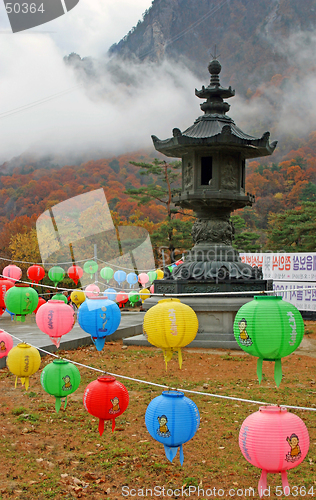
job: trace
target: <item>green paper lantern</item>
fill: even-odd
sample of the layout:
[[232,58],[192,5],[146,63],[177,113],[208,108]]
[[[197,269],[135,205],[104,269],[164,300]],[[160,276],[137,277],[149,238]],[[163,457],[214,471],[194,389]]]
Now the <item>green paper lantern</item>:
[[151,283],[157,279],[157,275],[156,271],[150,271],[147,273],[150,283],[151,281]]
[[98,271],[98,265],[94,260],[90,260],[86,262],[85,262],[84,266],[84,270],[88,275],[89,273],[91,278],[92,278],[94,274]]
[[60,293],[58,293],[51,297],[51,300],[60,300],[67,304],[68,304],[68,302],[67,298],[64,294]]
[[16,320],[21,322],[25,322],[25,316],[32,313],[36,308],[38,304],[39,297],[37,292],[26,284],[16,284],[16,285],[7,290],[6,294],[4,299],[6,307],[10,312],[16,314]]
[[114,270],[110,267],[105,267],[101,269],[100,274],[102,278],[109,282],[109,280],[111,280],[114,274]]
[[257,365],[257,373],[260,384],[262,377],[262,366],[263,360],[275,361],[274,379],[278,387],[282,378],[282,373],[281,358],[287,356],[296,350],[302,340],[304,333],[304,324],[301,314],[295,306],[282,300],[281,296],[255,296],[252,301],[243,305],[237,312],[234,323],[234,332],[235,338],[240,347],[246,352],[259,358]]
[[54,282],[55,288],[59,282],[62,281],[65,275],[65,273],[64,269],[59,266],[53,266],[48,272],[48,276],[50,280]]
[[140,297],[139,293],[138,293],[135,291],[130,291],[128,295],[128,299],[132,306],[133,308],[135,304],[141,300]]
[[47,365],[46,365],[41,374],[40,382],[43,388],[48,394],[55,396],[56,399],[55,406],[56,411],[59,412],[61,405],[61,398],[65,398],[64,410],[67,405],[67,396],[76,391],[80,384],[81,377],[78,368],[72,363],[62,359],[57,359]]

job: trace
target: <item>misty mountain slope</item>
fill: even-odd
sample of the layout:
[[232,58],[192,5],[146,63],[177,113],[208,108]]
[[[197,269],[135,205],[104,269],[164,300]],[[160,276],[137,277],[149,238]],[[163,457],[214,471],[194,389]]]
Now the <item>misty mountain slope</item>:
[[228,78],[230,84],[246,91],[249,87],[254,89],[263,81],[269,81],[275,73],[282,73],[288,65],[287,57],[279,50],[282,40],[299,31],[314,31],[316,24],[316,0],[305,0],[301,2],[292,0],[153,0],[151,8],[143,15],[143,21],[138,23],[123,39],[109,49],[109,54],[115,57],[119,56],[125,58],[137,57],[141,60],[161,61],[165,56],[176,60],[185,59],[189,67],[200,76],[205,75],[205,67],[216,44],[224,65],[222,76]]

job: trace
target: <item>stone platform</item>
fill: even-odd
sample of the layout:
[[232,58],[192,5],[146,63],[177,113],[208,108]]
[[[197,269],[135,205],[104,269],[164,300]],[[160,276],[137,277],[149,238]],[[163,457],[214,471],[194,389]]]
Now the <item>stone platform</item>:
[[[235,339],[233,332],[233,325],[236,313],[242,305],[252,300],[253,295],[249,297],[191,297],[181,297],[181,302],[188,305],[193,308],[197,315],[199,323],[199,328],[196,338],[186,347],[204,348],[240,349]],[[123,339],[124,345],[131,345],[150,346],[144,334],[131,337]],[[144,302],[143,307],[147,310],[158,302],[162,298],[156,297],[152,297]],[[163,298],[172,298],[167,296]]]

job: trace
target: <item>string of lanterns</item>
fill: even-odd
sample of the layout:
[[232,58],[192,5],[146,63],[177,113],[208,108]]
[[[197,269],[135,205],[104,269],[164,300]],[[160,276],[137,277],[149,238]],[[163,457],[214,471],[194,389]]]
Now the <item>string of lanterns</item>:
[[[286,471],[300,464],[307,454],[309,446],[308,430],[302,420],[286,411],[283,407],[271,406],[247,417],[240,430],[239,443],[242,454],[252,464],[263,470],[258,485],[259,496],[266,489],[268,473],[281,473],[284,493],[288,487]],[[246,304],[238,311],[234,324],[235,339],[245,351],[259,358],[257,371],[260,384],[263,360],[275,361],[275,380],[278,387],[282,379],[281,358],[293,352],[301,342],[303,334],[303,321],[298,310],[280,297],[261,296]],[[181,465],[184,459],[183,444],[191,439],[198,429],[200,420],[198,408],[182,391],[169,390],[151,401],[146,411],[145,418],[146,428],[153,438],[164,445],[166,456],[171,462],[179,451]],[[144,320],[144,331],[150,343],[162,349],[166,365],[171,358],[173,351],[178,350],[180,369],[182,362],[181,347],[191,342],[196,335],[198,324],[194,311],[177,299],[164,299],[146,313]],[[112,419],[112,432],[115,427],[115,419],[125,411],[129,402],[128,390],[112,376],[105,375],[90,383],[84,391],[83,402],[87,411],[99,419],[99,431],[101,436],[104,430],[104,421]],[[90,334],[97,349],[102,350],[107,335],[111,335],[119,325],[121,314],[118,306],[108,298],[92,296],[86,298],[79,308],[78,321],[81,327]],[[39,308],[36,314],[36,321],[40,329],[50,336],[55,345],[59,345],[60,337],[72,328],[74,321],[74,309],[60,300],[51,300]],[[44,390],[56,398],[55,409],[59,411],[62,398],[75,391],[81,381],[78,369],[71,371],[68,361],[54,362],[41,376],[41,382]],[[3,345],[7,353],[7,366],[16,377],[15,386],[19,377],[27,390],[29,384],[29,377],[40,368],[40,356],[37,349],[22,342],[9,350]],[[37,291],[26,285],[17,284],[8,288],[4,298],[5,305],[22,319],[38,306]],[[11,299],[14,295],[18,296],[16,302]]]

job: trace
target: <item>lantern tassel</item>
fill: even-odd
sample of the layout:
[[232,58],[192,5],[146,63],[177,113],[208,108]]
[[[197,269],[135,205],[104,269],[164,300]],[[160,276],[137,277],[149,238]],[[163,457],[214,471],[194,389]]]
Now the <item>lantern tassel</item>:
[[[172,462],[177,453],[178,449],[178,446],[170,446],[164,445],[165,452],[167,459],[171,462]],[[180,451],[180,462],[181,460],[181,449]],[[182,449],[182,444],[181,447]],[[183,456],[183,451],[182,454]],[[183,464],[183,461],[182,462]]]
[[259,496],[261,499],[264,493],[267,488],[267,472],[266,470],[262,470],[261,476],[258,485],[258,490]]
[[180,370],[182,367],[182,361],[183,361],[181,348],[178,348],[178,358]]
[[172,349],[165,349],[167,350],[163,350],[164,359],[165,361],[166,369],[167,371],[167,366],[168,360],[169,362],[172,358],[173,353]]
[[15,389],[17,387],[18,377],[19,376],[16,376],[15,383]]
[[112,432],[114,432],[116,424],[115,419],[114,417],[112,420]]
[[257,365],[257,373],[259,384],[261,384],[262,378],[262,372],[263,358],[258,358]]
[[284,492],[284,493],[287,497],[290,493],[290,489],[287,476],[287,472],[288,471],[284,470],[282,471],[281,472],[282,484]]
[[280,384],[282,379],[282,368],[281,359],[277,359],[275,360],[274,377],[277,387],[279,387]]
[[55,408],[57,413],[58,413],[61,407],[61,398],[56,396],[55,403]]
[[26,392],[28,390],[29,386],[29,377],[25,377],[25,386]]
[[98,429],[99,431],[101,437],[104,431],[104,421],[103,419],[99,419],[99,424]]

